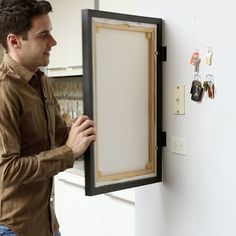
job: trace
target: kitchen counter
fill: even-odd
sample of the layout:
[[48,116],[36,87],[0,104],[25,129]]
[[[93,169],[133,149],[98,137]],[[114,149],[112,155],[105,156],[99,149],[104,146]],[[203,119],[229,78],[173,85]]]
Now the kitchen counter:
[[[67,170],[58,174],[57,177],[58,180],[69,184],[73,184],[75,186],[85,188],[85,176],[84,165],[84,161],[85,160],[81,159],[77,161],[76,161],[73,168]],[[110,197],[115,198],[118,200],[125,201],[132,204],[135,204],[135,192],[134,188],[132,188],[130,189],[120,190],[118,191],[107,193],[105,195]]]

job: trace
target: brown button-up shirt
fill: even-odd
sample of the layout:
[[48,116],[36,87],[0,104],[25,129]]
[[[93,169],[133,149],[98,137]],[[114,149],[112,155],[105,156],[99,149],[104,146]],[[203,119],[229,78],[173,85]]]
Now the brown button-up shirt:
[[[47,77],[43,73],[39,71],[35,74],[17,63],[5,53],[3,62],[0,66],[0,224],[4,224],[14,231],[19,236],[51,236],[53,232],[58,229],[58,225],[53,208],[51,206],[50,200],[52,185],[52,177],[59,172],[72,167],[74,162],[72,150],[68,146],[64,144],[68,136],[68,128],[60,113],[59,106],[54,96]],[[39,80],[40,89],[34,88],[30,82],[33,77]]]

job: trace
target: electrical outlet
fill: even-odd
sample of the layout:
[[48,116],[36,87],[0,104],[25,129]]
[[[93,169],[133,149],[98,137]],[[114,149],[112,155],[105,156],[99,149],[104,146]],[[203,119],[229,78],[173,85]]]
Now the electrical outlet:
[[180,154],[185,155],[187,155],[187,139],[182,137],[172,137],[172,153]]

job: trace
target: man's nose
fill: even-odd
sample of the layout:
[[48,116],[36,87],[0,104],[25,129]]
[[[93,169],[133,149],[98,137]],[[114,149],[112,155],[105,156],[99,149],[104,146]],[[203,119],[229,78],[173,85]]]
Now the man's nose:
[[51,47],[57,45],[57,43],[53,36],[51,35],[50,43],[49,43]]

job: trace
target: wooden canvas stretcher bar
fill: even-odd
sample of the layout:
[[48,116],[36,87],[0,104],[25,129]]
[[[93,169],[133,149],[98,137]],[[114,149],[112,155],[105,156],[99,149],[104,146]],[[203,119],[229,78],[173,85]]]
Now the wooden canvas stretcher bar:
[[[156,171],[156,108],[156,86],[155,82],[156,74],[156,43],[156,27],[130,24],[126,22],[114,22],[108,23],[107,20],[104,22],[93,19],[93,65],[94,113],[94,119],[97,126],[97,139],[95,145],[95,173],[96,185],[109,183],[123,179],[135,178],[140,176],[155,175]],[[103,69],[105,65],[101,65],[101,55],[97,55],[105,52],[104,47],[110,42],[112,37],[119,34],[122,39],[130,42],[125,44],[137,51],[141,48],[146,48],[147,50],[144,55],[140,54],[140,59],[132,58],[131,63],[137,63],[134,69],[139,70],[143,76],[143,71],[147,71],[146,76],[137,79],[137,84],[134,83],[132,86],[136,86],[140,94],[136,92],[133,94],[128,92],[126,95],[128,101],[130,96],[146,96],[145,108],[136,107],[137,116],[148,116],[146,124],[146,127],[142,127],[143,131],[137,134],[142,135],[142,132],[147,132],[148,139],[142,138],[143,145],[147,147],[147,153],[140,162],[139,167],[127,170],[125,166],[114,170],[112,161],[109,167],[107,164],[114,155],[103,161],[104,153],[100,150],[105,148],[100,140],[104,139],[104,131],[105,127],[101,124],[102,122],[98,115],[102,112],[112,113],[112,111],[102,111],[104,106],[105,100],[100,99],[101,93],[105,93],[110,88],[103,88],[98,83],[109,84],[108,80],[112,79],[113,70],[117,72],[115,68],[106,67],[106,72],[99,71],[102,66]],[[123,74],[127,81],[136,82],[134,78],[126,77],[126,70]],[[138,40],[140,44],[137,44],[135,49],[134,40],[137,35],[140,39]],[[110,51],[110,58],[115,60],[114,57],[114,51],[116,51],[113,46],[113,51]],[[129,156],[130,160],[136,162],[140,160],[135,158],[135,156]],[[124,132],[134,132],[127,125]],[[116,59],[114,67],[116,66],[120,69],[119,65],[120,61]],[[119,48],[122,52],[129,51],[128,48]],[[143,113],[147,110],[147,114],[139,114],[140,109]],[[113,38],[112,44],[115,45],[114,42],[119,39]],[[138,72],[133,73],[129,70],[129,75],[137,74]],[[139,88],[138,83],[144,86],[146,88]],[[105,97],[111,102],[113,101],[111,97]],[[130,140],[120,140],[122,150],[122,141],[126,142]],[[127,161],[123,161],[123,165],[127,164]],[[128,83],[124,83],[123,86],[126,87]],[[124,58],[120,58],[122,64]],[[124,111],[128,111],[128,109],[124,107]],[[103,41],[99,38],[102,33],[101,37]],[[131,36],[136,33],[135,37]],[[118,40],[116,44],[120,44]],[[104,116],[101,117],[104,121]],[[141,149],[143,147],[136,147]],[[106,167],[105,164],[102,162],[106,162]],[[103,40],[109,40],[106,42]],[[108,72],[110,68],[110,74]],[[142,89],[144,93],[142,95]],[[106,106],[110,108],[112,106]],[[116,133],[113,134],[115,137]],[[108,78],[103,77],[108,76]],[[135,127],[139,129],[140,127]]]

